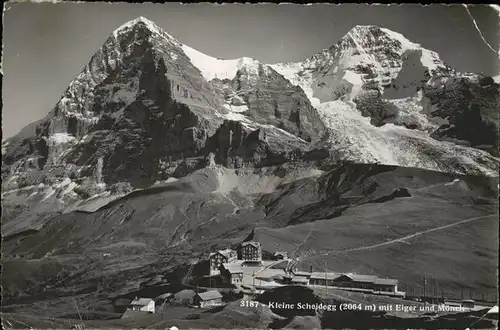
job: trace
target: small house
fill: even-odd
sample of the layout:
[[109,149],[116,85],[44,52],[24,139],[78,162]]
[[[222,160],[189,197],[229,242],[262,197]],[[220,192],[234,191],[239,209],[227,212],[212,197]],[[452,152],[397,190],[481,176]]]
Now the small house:
[[194,298],[194,304],[200,307],[200,308],[204,308],[218,306],[222,305],[222,295],[217,291],[209,291],[202,293],[198,293]]
[[334,286],[356,289],[362,289],[373,290],[375,285],[374,286],[374,282],[378,279],[377,276],[369,275],[362,275],[354,274],[348,273],[350,274],[343,274],[336,279],[335,280]]
[[221,267],[221,275],[226,279],[228,283],[235,285],[241,285],[243,282],[243,268],[241,264],[237,263],[224,263]]
[[283,260],[288,258],[288,256],[287,252],[278,251],[274,253],[274,258],[277,260]]
[[229,263],[234,261],[237,259],[237,255],[236,251],[230,249],[226,249],[224,250],[220,250],[216,252],[210,254],[209,258],[210,264],[210,273],[209,271],[210,276],[220,275],[220,268],[223,263]]
[[322,272],[312,272],[309,278],[310,278],[310,285],[330,286],[334,286],[335,282],[334,281],[338,278],[339,278],[340,274],[336,273],[332,273],[326,272],[328,273]]
[[248,241],[241,244],[240,251],[241,259],[247,261],[258,262],[262,261],[262,247],[260,243],[258,242],[252,241]]
[[397,291],[398,280],[394,279],[382,278],[376,278],[373,284],[373,288],[375,291],[384,292],[396,293]]
[[276,269],[269,268],[261,270],[254,275],[255,279],[260,281],[271,282],[275,281],[282,282],[284,278],[284,275],[286,275],[285,271],[281,269]]
[[155,303],[153,299],[147,298],[138,298],[136,297],[135,299],[131,301],[128,308],[129,310],[145,312],[149,312],[154,313],[155,311]]
[[470,299],[466,299],[468,300],[462,300],[461,305],[462,307],[467,308],[473,309],[475,306],[475,301]]

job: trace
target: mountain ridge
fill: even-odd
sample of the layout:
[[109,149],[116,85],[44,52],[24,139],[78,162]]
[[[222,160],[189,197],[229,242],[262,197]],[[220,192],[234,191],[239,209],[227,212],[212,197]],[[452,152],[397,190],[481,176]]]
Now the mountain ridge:
[[[2,190],[5,198],[27,190],[35,206],[54,197],[59,210],[93,197],[147,187],[170,178],[183,176],[214,162],[231,168],[275,165],[298,159],[310,159],[311,155],[335,162],[374,163],[421,168],[461,174],[498,175],[497,142],[494,138],[498,121],[494,114],[498,93],[498,85],[481,76],[459,74],[440,62],[434,68],[428,60],[439,55],[424,49],[395,32],[374,26],[357,26],[331,47],[299,63],[270,65],[248,58],[225,60],[215,59],[183,44],[148,19],[140,16],[114,30],[80,73],[70,84],[60,99],[46,117],[26,127],[20,134],[2,142]],[[466,122],[471,122],[488,136],[477,140]],[[487,146],[488,152],[472,147]]]

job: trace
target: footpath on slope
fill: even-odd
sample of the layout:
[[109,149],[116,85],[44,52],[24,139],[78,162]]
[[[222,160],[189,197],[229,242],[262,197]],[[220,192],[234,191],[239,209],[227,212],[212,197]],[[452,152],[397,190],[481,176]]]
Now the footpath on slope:
[[485,215],[487,216],[482,216],[470,218],[453,223],[437,227],[422,231],[417,232],[406,236],[394,239],[388,241],[367,246],[362,246],[354,248],[337,250],[333,250],[317,254],[300,259],[295,262],[291,268],[295,267],[299,264],[312,259],[320,257],[325,257],[331,254],[352,252],[365,250],[369,250],[399,242],[403,242],[409,239],[426,234],[436,231],[442,230],[462,224],[486,218],[492,217],[496,217],[496,215]]

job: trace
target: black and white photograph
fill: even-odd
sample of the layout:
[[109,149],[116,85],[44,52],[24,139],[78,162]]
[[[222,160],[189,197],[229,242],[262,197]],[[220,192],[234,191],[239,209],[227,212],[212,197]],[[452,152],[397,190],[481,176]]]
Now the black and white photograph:
[[365,4],[67,2],[20,1],[3,4],[2,95],[2,122],[1,320],[3,329],[498,329],[500,58],[500,5],[436,4],[371,5]]

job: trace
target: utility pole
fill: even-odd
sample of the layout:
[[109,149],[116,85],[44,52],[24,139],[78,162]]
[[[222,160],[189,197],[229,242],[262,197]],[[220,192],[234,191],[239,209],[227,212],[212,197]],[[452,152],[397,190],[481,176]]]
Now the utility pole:
[[424,301],[425,303],[426,293],[426,285],[427,279],[426,281],[426,276],[424,273],[423,286],[423,295]]
[[325,260],[325,283],[326,295],[328,295],[328,290],[327,275],[327,263]]
[[437,281],[438,280],[434,279],[433,293],[433,304],[435,304],[435,301],[437,297]]
[[75,305],[77,310],[77,312],[79,316],[80,322],[81,322],[80,326],[77,326],[77,328],[83,328],[84,326],[83,321],[81,315],[79,311],[78,305],[76,301],[76,299],[73,299]]

